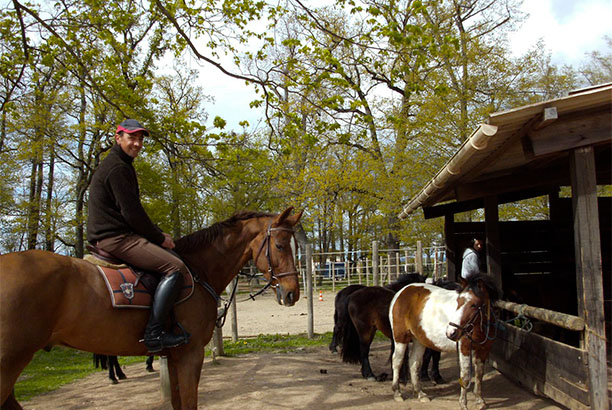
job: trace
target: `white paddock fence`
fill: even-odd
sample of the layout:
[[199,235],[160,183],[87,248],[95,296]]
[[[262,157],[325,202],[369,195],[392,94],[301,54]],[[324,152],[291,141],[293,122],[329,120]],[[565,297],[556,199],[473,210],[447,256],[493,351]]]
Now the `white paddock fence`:
[[[371,249],[347,252],[312,252],[311,245],[307,245],[304,252],[298,252],[296,266],[301,275],[302,294],[306,296],[309,304],[308,315],[308,334],[312,337],[313,312],[312,307],[313,294],[323,290],[330,290],[334,293],[351,284],[376,285],[382,286],[392,282],[405,273],[418,273],[434,279],[446,276],[446,265],[445,248],[441,246],[424,247],[419,240],[414,247],[406,247],[398,249],[380,249],[379,242],[373,241]],[[267,282],[254,266],[247,266],[228,288],[224,297],[228,298],[235,283],[238,287],[237,298],[244,298],[245,294],[254,293],[263,287]],[[231,327],[232,340],[238,341],[238,329],[235,302],[230,307],[225,328]],[[223,355],[221,333],[219,330],[212,340],[217,340],[212,355]]]

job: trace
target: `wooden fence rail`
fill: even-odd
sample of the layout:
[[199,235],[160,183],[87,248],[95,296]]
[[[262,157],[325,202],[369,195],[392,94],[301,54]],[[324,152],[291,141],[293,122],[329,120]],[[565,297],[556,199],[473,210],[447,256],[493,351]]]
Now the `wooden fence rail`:
[[505,301],[497,301],[495,306],[512,312],[517,314],[521,314],[536,319],[570,330],[577,331],[583,331],[585,327],[585,323],[583,318],[546,309]]

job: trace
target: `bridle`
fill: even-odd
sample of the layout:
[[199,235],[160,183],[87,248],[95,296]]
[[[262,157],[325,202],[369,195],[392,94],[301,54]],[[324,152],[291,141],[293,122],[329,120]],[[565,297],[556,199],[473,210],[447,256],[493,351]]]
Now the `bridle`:
[[[253,299],[269,288],[276,288],[280,286],[279,279],[288,276],[299,276],[299,271],[292,271],[277,273],[274,272],[271,259],[271,240],[272,232],[277,231],[284,231],[291,232],[293,237],[295,230],[291,228],[281,227],[272,227],[270,223],[266,231],[266,235],[254,259],[252,259],[256,262],[265,246],[266,249],[265,253],[267,260],[268,266],[267,270],[270,276],[266,285],[255,294],[250,294],[248,298]],[[272,284],[275,279],[277,283],[274,285]]]
[[[277,231],[286,231],[294,234],[295,230],[291,228],[279,227],[272,228],[270,223],[266,231],[266,235],[261,245],[257,254],[253,260],[256,261],[259,257],[265,245],[266,247],[266,255],[268,266],[268,272],[270,276],[267,283],[264,287],[254,294],[250,294],[247,300],[254,300],[256,296],[258,296],[271,287],[275,288],[279,286],[278,279],[287,276],[299,276],[299,271],[282,272],[275,275],[272,265],[270,250],[272,232]],[[232,292],[229,299],[225,301],[221,314],[217,316],[216,325],[219,328],[223,327],[229,306],[234,298],[236,290],[238,286],[233,286]],[[218,304],[222,299],[209,284],[202,280],[196,275],[194,275],[194,282],[199,284],[214,297]],[[272,285],[274,280],[278,281],[276,285]]]
[[452,322],[449,322],[449,325],[456,328],[460,331],[460,336],[456,338],[458,342],[463,336],[467,336],[469,340],[473,342],[472,336],[474,331],[474,323],[479,315],[481,319],[481,328],[483,323],[482,314],[483,304],[480,304],[476,310],[472,315],[470,319],[466,324],[462,326]]

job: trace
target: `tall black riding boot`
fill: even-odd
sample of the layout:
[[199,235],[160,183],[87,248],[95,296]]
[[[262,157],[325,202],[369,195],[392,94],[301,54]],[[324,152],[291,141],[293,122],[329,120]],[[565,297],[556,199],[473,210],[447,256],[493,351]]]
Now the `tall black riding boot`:
[[144,343],[150,353],[158,352],[166,348],[172,348],[189,342],[189,334],[185,332],[180,335],[165,332],[164,326],[167,322],[170,312],[180,293],[181,288],[183,284],[183,278],[181,272],[175,272],[162,278],[156,290],[154,297],[149,320],[146,327],[144,335]]

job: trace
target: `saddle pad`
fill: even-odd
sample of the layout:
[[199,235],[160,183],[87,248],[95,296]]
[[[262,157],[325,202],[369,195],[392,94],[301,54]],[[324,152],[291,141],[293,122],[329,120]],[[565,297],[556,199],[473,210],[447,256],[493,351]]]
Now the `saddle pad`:
[[[140,280],[136,283],[138,276],[131,268],[125,268],[117,269],[96,265],[106,284],[109,291],[113,307],[118,308],[139,308],[146,309],[150,308],[152,300],[152,296],[148,291]],[[183,275],[184,285],[178,298],[177,304],[187,300],[193,293],[194,284],[192,274]]]

